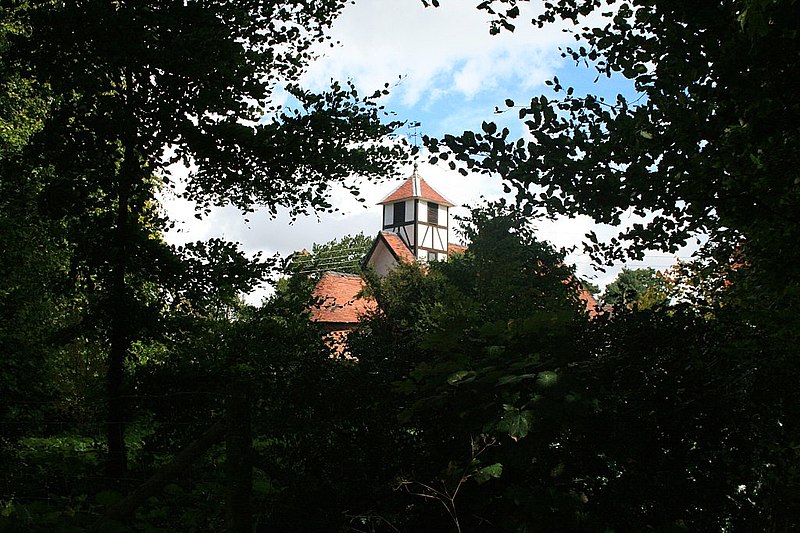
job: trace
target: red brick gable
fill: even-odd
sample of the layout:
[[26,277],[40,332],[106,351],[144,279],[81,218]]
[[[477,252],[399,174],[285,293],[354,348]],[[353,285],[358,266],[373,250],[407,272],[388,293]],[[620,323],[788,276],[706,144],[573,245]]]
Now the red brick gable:
[[407,179],[391,193],[378,204],[384,204],[397,202],[403,200],[417,198],[427,200],[450,207],[455,205],[448,200],[434,189],[422,178],[415,174]]

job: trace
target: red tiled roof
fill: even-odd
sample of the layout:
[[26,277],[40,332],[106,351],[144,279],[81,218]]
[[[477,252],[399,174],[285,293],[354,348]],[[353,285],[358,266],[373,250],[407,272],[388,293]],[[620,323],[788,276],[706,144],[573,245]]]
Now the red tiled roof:
[[454,244],[448,244],[448,256],[450,256],[454,254],[461,254],[465,253],[468,247],[466,246]]
[[335,272],[326,272],[318,282],[312,294],[317,299],[317,303],[311,307],[311,319],[316,322],[337,323],[358,323],[364,314],[377,308],[374,300],[368,300],[358,295],[364,287],[364,281],[360,276]]
[[[577,287],[578,298],[584,305],[584,310],[588,315],[591,320],[604,311],[599,306],[598,302],[586,288],[585,289],[579,281]],[[575,283],[575,278],[571,275],[561,282],[567,285]]]
[[598,303],[589,291],[583,288],[581,288],[578,298],[585,304],[585,310],[590,318],[593,318],[598,315]]
[[418,198],[432,201],[436,203],[450,207],[455,205],[448,200],[434,189],[422,178],[415,173],[407,179],[391,193],[378,204],[384,204],[396,202],[407,199]]
[[380,234],[391,251],[398,261],[411,262],[415,261],[414,255],[400,236],[394,233],[386,231],[381,231]]
[[357,325],[349,325],[345,326],[341,326],[336,329],[332,329],[326,333],[323,337],[325,343],[329,349],[331,358],[338,358],[357,361],[357,359],[349,352],[349,348],[347,340],[349,333],[356,329]]

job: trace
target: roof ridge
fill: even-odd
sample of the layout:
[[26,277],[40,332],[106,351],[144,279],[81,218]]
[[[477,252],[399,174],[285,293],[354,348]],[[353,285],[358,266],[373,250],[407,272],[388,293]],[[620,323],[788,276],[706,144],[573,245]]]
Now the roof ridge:
[[361,275],[352,273],[333,270],[327,270],[323,272],[325,273],[323,274],[337,275],[335,276],[346,277],[361,277]]
[[383,203],[390,197],[399,191],[399,189],[405,185],[408,181],[411,178],[406,178],[398,185],[381,201],[375,205],[379,205]]
[[454,206],[456,205],[430,185],[426,180],[415,171],[412,175],[407,178],[377,204],[380,205],[404,200],[417,198],[424,199],[449,206]]

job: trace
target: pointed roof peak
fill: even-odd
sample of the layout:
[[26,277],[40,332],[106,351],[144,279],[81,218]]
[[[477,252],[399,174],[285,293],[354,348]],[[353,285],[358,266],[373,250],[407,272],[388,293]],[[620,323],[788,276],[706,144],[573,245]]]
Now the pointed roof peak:
[[450,207],[454,207],[454,204],[430,186],[418,173],[417,165],[415,163],[413,173],[386,197],[378,203],[378,205],[392,203],[409,199],[422,199],[427,200]]

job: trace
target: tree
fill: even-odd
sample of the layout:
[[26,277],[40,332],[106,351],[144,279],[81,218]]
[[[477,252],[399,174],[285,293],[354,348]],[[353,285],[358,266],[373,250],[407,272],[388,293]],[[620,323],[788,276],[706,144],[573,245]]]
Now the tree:
[[664,278],[652,268],[641,268],[632,270],[624,267],[615,280],[607,286],[602,296],[602,302],[611,305],[619,305],[631,308],[635,307],[645,309],[666,302],[668,298],[666,288],[667,284]]
[[[799,412],[784,399],[794,398],[800,370],[796,356],[800,284],[797,242],[800,230],[797,162],[800,144],[800,110],[794,90],[798,65],[798,12],[795,0],[738,0],[692,5],[686,2],[635,0],[626,2],[568,0],[548,3],[532,23],[538,27],[559,20],[575,23],[576,45],[564,49],[563,56],[594,68],[599,75],[629,79],[640,96],[631,101],[620,95],[612,101],[564,87],[556,77],[548,83],[555,94],[537,96],[520,106],[507,99],[507,111],[518,113],[527,137],[514,140],[510,130],[487,120],[480,131],[427,140],[435,159],[448,159],[451,166],[497,174],[513,189],[525,213],[540,209],[553,216],[583,214],[619,228],[619,235],[603,243],[591,232],[584,246],[599,264],[626,258],[641,259],[647,248],[674,252],[694,236],[708,239],[692,269],[714,289],[695,291],[694,300],[713,295],[713,301],[699,304],[716,322],[702,322],[685,330],[696,335],[691,364],[675,364],[682,356],[665,334],[673,325],[654,326],[650,337],[630,337],[645,346],[630,345],[627,353],[673,354],[656,367],[669,381],[690,370],[696,386],[675,385],[678,391],[692,391],[682,405],[688,410],[722,390],[747,399],[732,417],[725,400],[713,399],[716,412],[657,427],[639,438],[676,437],[692,443],[712,419],[727,420],[724,432],[740,433],[736,450],[748,448],[738,464],[719,461],[720,470],[702,472],[710,478],[733,480],[741,474],[741,493],[728,484],[722,496],[706,506],[715,522],[708,527],[765,527],[780,531],[795,527],[797,477],[793,469],[765,465],[788,465],[798,434],[785,428],[796,427]],[[490,0],[479,5],[494,17],[493,31],[513,30],[520,11],[514,0]],[[709,440],[704,453],[726,455]],[[642,217],[629,226],[622,226],[628,215]],[[635,402],[651,393],[639,391],[629,399]],[[683,464],[672,466],[687,474],[694,468]],[[706,384],[701,377],[704,371],[714,375]],[[725,500],[738,503],[725,511]],[[640,417],[650,412],[640,403]],[[725,341],[715,346],[715,335]]]
[[362,232],[354,235],[347,235],[322,244],[315,243],[312,247],[312,251],[303,250],[292,255],[288,260],[287,270],[293,273],[318,274],[325,271],[335,271],[356,274],[362,273],[362,263],[372,244],[373,239],[366,236]]
[[[559,441],[569,416],[587,408],[584,400],[575,394],[571,365],[584,356],[581,339],[587,321],[578,302],[578,284],[568,282],[574,274],[563,262],[564,252],[534,238],[529,218],[501,202],[475,211],[462,223],[468,251],[443,263],[399,265],[383,279],[372,278],[369,289],[381,308],[351,339],[351,352],[359,359],[358,369],[371,377],[366,396],[387,429],[383,433],[395,439],[395,445],[382,445],[376,449],[392,450],[391,460],[406,496],[396,496],[375,512],[400,528],[414,530],[424,527],[440,529],[479,530],[487,524],[505,530],[537,525],[571,524],[571,505],[555,505],[562,498],[569,499],[568,490],[560,490],[564,479],[547,473],[558,465],[559,455],[550,450]],[[400,419],[400,429],[385,420]],[[393,386],[393,395],[387,396],[385,390]]]
[[[576,288],[562,283],[571,273],[562,265],[563,257],[516,225],[526,218],[517,212],[490,211],[477,213],[466,254],[445,263],[400,266],[382,280],[372,280],[371,289],[381,308],[351,340],[351,352],[360,359],[356,370],[369,377],[348,395],[349,419],[354,427],[381,428],[374,440],[357,440],[370,430],[353,431],[354,449],[371,442],[369,464],[392,465],[394,476],[384,474],[383,491],[394,477],[407,492],[387,499],[376,486],[371,517],[388,520],[399,529],[416,530],[425,525],[479,532],[490,524],[504,531],[538,527],[573,531],[755,528],[760,524],[775,524],[774,529],[791,529],[794,500],[772,492],[793,482],[794,474],[773,472],[766,457],[787,461],[790,452],[775,443],[775,417],[765,417],[767,376],[778,380],[771,370],[753,373],[753,363],[773,349],[764,344],[771,334],[754,327],[744,328],[735,305],[720,306],[713,315],[703,312],[713,304],[627,308],[587,321],[569,301]],[[780,420],[791,419],[794,411],[780,400]],[[354,476],[365,459],[342,470]],[[778,389],[791,399],[797,393],[785,384]],[[371,456],[388,452],[384,462]]]
[[634,310],[619,307],[611,317],[594,323],[586,342],[590,355],[578,368],[578,380],[595,402],[591,415],[583,419],[565,443],[565,469],[574,473],[575,490],[587,496],[583,511],[603,530],[647,529],[662,530],[682,529],[711,531],[759,529],[769,522],[756,496],[765,465],[753,457],[760,447],[757,436],[765,429],[751,404],[754,388],[747,371],[754,355],[746,347],[761,334],[744,328],[729,316],[707,317],[687,304]]
[[586,279],[581,279],[580,281],[582,286],[595,298],[598,298],[601,292],[600,287],[596,284]]
[[47,383],[53,369],[51,360],[55,357],[56,333],[75,318],[65,307],[65,295],[56,288],[64,284],[69,251],[63,242],[59,226],[42,217],[38,200],[47,172],[26,159],[25,153],[32,139],[43,127],[48,107],[48,91],[41,84],[24,76],[17,64],[7,59],[13,38],[25,32],[25,27],[13,11],[3,8],[0,17],[0,251],[0,350],[4,355],[5,369],[0,384],[0,394],[4,399],[0,412],[0,423],[5,429],[0,440],[0,462],[3,466],[3,477],[14,475],[11,468],[6,469],[14,440],[28,428],[40,428],[49,401],[59,396],[52,383]]
[[[190,175],[185,193],[205,208],[215,202],[249,209],[258,202],[273,210],[286,205],[295,215],[309,208],[329,208],[323,196],[330,184],[357,172],[371,176],[384,173],[396,161],[396,149],[371,142],[389,131],[372,99],[359,99],[352,87],[335,84],[326,94],[311,94],[292,84],[310,59],[309,46],[318,39],[342,7],[342,2],[173,2],[169,1],[53,3],[35,0],[17,4],[2,14],[15,17],[26,30],[10,34],[4,59],[19,66],[22,76],[48,87],[50,105],[44,127],[36,136],[31,154],[53,171],[41,195],[51,217],[64,220],[76,252],[74,270],[91,283],[93,324],[99,324],[99,335],[109,343],[107,372],[109,475],[119,477],[125,472],[125,366],[133,341],[147,337],[156,312],[166,304],[158,295],[172,254],[154,235],[166,224],[158,215],[154,195],[160,185],[170,183],[166,167],[173,161],[193,162],[198,169]],[[270,107],[274,86],[286,83],[297,103],[296,110],[284,111]]]
[[[797,264],[796,247],[786,245],[796,239],[798,202],[796,185],[800,110],[796,100],[792,73],[798,66],[796,27],[798,14],[794,1],[739,0],[707,3],[699,10],[688,3],[636,0],[619,4],[611,1],[589,2],[569,0],[548,5],[532,23],[539,27],[559,19],[575,23],[575,45],[564,50],[563,56],[596,68],[598,76],[625,76],[641,96],[631,103],[620,94],[613,103],[563,87],[556,78],[549,82],[558,97],[535,96],[527,105],[506,101],[518,114],[532,138],[515,140],[493,123],[485,123],[482,130],[428,141],[432,151],[448,148],[465,167],[500,174],[529,208],[541,208],[554,215],[586,214],[603,223],[620,225],[623,214],[651,215],[607,243],[599,243],[592,234],[587,247],[597,259],[641,258],[644,248],[674,251],[693,235],[708,234],[713,247],[719,247],[719,257],[728,258],[732,247],[745,248],[748,255],[766,262],[765,270]],[[496,0],[480,4],[496,17],[496,28],[514,29],[513,20],[520,12],[514,1]]]

